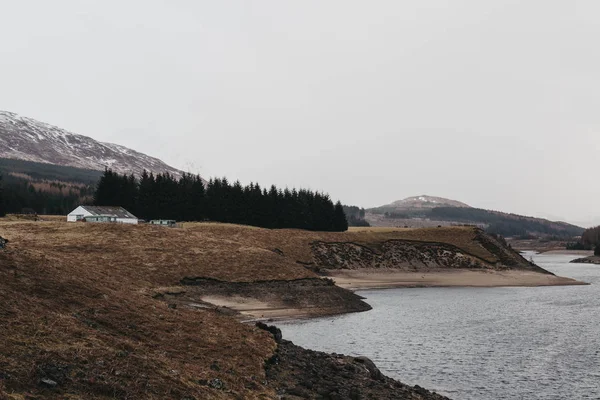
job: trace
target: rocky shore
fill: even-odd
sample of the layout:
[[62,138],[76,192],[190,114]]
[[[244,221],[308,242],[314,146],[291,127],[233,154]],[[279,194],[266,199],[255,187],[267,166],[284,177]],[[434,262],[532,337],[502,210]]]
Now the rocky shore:
[[450,400],[446,397],[417,386],[410,386],[383,375],[371,360],[365,357],[352,357],[339,354],[329,354],[305,349],[295,345],[290,341],[282,339],[280,329],[260,323],[256,325],[272,333],[277,343],[277,348],[274,354],[266,363],[266,376],[269,386],[273,387],[279,399],[294,400],[304,399],[357,400],[375,399],[380,400],[402,399],[413,400]]
[[600,256],[590,256],[588,257],[580,258],[570,261],[572,263],[576,263],[595,264],[600,265]]
[[207,278],[196,278],[186,277],[181,280],[181,286],[163,289],[154,296],[169,303],[171,307],[180,306],[190,308],[215,308],[222,313],[237,316],[242,320],[317,317],[353,312],[367,311],[371,309],[370,305],[363,301],[361,296],[336,285],[332,279],[322,278],[307,278],[291,280],[277,280],[246,282],[230,282]]

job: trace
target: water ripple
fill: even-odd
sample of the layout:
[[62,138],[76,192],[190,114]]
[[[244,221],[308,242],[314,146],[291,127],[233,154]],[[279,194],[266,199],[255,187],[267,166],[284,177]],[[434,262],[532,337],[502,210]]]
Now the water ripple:
[[406,383],[426,387],[456,399],[490,400],[503,399],[600,399],[600,266],[568,264],[570,257],[551,255],[537,255],[535,262],[557,274],[591,282],[591,286],[577,286],[534,288],[445,288],[407,289],[360,292],[374,308],[369,312],[280,325],[285,337],[300,345],[317,350],[367,356],[373,359],[383,372]]

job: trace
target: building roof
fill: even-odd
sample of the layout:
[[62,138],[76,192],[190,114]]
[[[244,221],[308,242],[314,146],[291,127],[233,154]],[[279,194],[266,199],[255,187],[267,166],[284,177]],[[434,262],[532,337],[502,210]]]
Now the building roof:
[[138,218],[123,208],[121,207],[99,206],[81,206],[90,213],[95,216],[109,216],[119,218],[127,218],[136,219]]

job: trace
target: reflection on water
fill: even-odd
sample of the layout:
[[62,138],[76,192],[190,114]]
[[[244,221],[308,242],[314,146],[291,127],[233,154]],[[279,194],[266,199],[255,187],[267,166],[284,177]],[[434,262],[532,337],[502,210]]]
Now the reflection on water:
[[373,307],[373,311],[307,321],[278,324],[286,338],[302,346],[316,350],[367,356],[373,359],[384,373],[412,385],[417,384],[456,399],[600,399],[600,266],[567,263],[575,257],[566,255],[533,255],[534,262],[557,274],[593,283],[589,286],[571,286],[528,288],[442,288],[396,289],[360,292]]

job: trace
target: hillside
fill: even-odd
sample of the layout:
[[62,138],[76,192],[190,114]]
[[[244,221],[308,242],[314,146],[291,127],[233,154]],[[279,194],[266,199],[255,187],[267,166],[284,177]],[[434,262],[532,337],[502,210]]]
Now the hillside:
[[2,189],[3,205],[7,213],[18,213],[34,211],[41,214],[52,214],[65,215],[79,205],[92,202],[96,184],[102,173],[98,171],[18,160],[0,158],[0,176],[2,176]]
[[150,172],[159,173],[167,172],[175,176],[180,176],[182,171],[171,167],[158,159],[116,144],[99,142],[89,137],[73,133],[52,125],[6,111],[0,111],[0,158],[14,159],[91,170],[103,171],[107,167],[118,173],[133,174],[138,174],[145,169]]
[[90,185],[95,185],[102,175],[102,171],[64,166],[41,163],[14,159],[0,158],[0,172],[5,177],[9,176],[22,177],[30,181],[40,182],[45,181],[58,181],[68,183],[76,183]]
[[379,207],[381,209],[392,211],[421,209],[429,209],[439,207],[471,207],[466,204],[458,201],[445,198],[425,195],[421,195],[407,198],[393,202],[390,204]]
[[583,228],[563,222],[525,216],[471,207],[458,201],[428,196],[417,196],[394,202],[390,204],[366,210],[365,218],[367,222],[373,226],[400,226],[427,227],[461,225],[476,225],[490,233],[497,234],[507,237],[515,237],[526,238],[533,237],[569,239],[582,234]]
[[[225,224],[190,223],[177,230],[146,225],[135,226],[55,222],[27,222],[0,220],[0,236],[9,239],[8,246],[0,251],[0,317],[4,323],[0,339],[0,398],[141,398],[152,399],[175,398],[201,399],[242,398],[272,398],[294,388],[289,383],[305,381],[294,366],[300,359],[284,355],[298,350],[284,343],[279,346],[267,332],[238,322],[239,316],[235,310],[210,303],[213,297],[270,299],[274,308],[291,307],[305,311],[307,315],[321,315],[365,309],[359,297],[322,279],[315,271],[324,272],[332,268],[361,268],[362,264],[387,270],[392,259],[406,254],[403,246],[437,244],[440,251],[430,252],[425,264],[398,264],[399,269],[422,270],[443,266],[444,259],[459,256],[474,260],[474,268],[487,270],[484,277],[496,270],[521,270],[552,278],[494,239],[473,228],[404,229],[369,229],[338,233],[311,232],[296,230],[272,230]],[[315,379],[330,373],[343,386],[365,382],[361,389],[365,398],[401,390],[411,399],[436,399],[441,397],[396,383],[382,386],[367,376],[315,370]],[[312,352],[297,353],[304,363],[324,366],[355,362],[350,359],[339,360]],[[267,372],[265,364],[279,350],[281,363]],[[338,249],[338,245],[361,249],[360,254]],[[313,397],[317,396],[316,389],[302,388]],[[279,298],[273,298],[272,288],[279,288]]]

